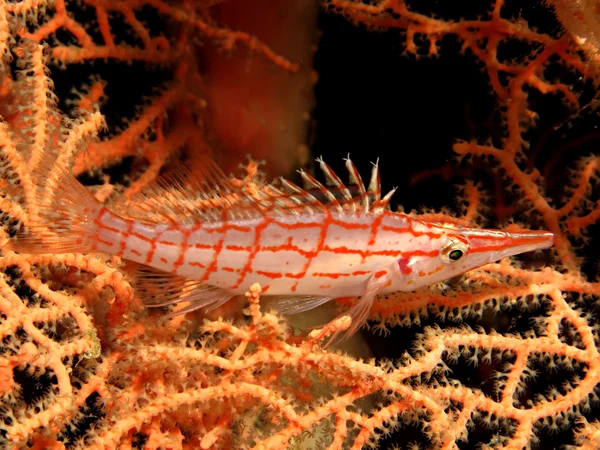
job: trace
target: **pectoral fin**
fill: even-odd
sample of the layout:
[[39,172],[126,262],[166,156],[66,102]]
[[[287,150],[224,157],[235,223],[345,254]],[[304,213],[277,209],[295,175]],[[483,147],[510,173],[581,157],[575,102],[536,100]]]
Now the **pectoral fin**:
[[343,340],[348,338],[359,330],[366,321],[373,304],[376,294],[388,284],[391,278],[390,273],[386,271],[385,274],[375,274],[369,279],[364,293],[358,300],[356,304],[343,314],[338,317],[349,315],[352,320],[350,327],[344,332],[341,338]]

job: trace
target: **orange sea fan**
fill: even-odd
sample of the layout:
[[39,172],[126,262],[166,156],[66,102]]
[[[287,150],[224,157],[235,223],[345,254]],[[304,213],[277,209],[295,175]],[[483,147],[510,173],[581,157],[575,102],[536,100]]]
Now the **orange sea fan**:
[[[485,138],[457,142],[453,149],[459,160],[448,173],[476,180],[463,186],[458,215],[436,210],[420,214],[426,219],[466,224],[507,219],[552,230],[558,238],[554,256],[493,263],[442,286],[377,299],[369,325],[384,334],[394,332],[379,345],[399,356],[396,360],[361,360],[321,346],[328,337],[350,326],[347,316],[311,332],[300,333],[260,304],[260,286],[249,286],[245,314],[221,311],[224,317],[192,315],[168,321],[161,310],[142,311],[120,260],[99,255],[19,255],[5,251],[0,257],[0,445],[12,448],[275,448],[305,445],[310,448],[357,448],[392,442],[399,448],[462,448],[466,442],[496,448],[544,448],[547,437],[583,449],[597,448],[597,385],[600,380],[597,303],[600,287],[583,256],[595,248],[589,241],[600,213],[597,204],[598,158],[588,155],[575,164],[557,149],[544,169],[534,161],[544,122],[543,99],[557,98],[568,114],[585,105],[588,87],[571,76],[595,78],[586,53],[562,31],[535,31],[527,8],[498,0],[482,11],[465,10],[463,18],[439,5],[414,5],[397,0],[367,1],[330,0],[327,8],[371,29],[404,31],[404,53],[420,55],[413,68],[446,51],[442,38],[453,39],[483,67],[497,114],[485,131]],[[294,63],[244,32],[232,32],[213,19],[228,12],[203,9],[205,2],[85,1],[79,5],[57,0],[53,6],[29,1],[0,4],[0,51],[6,59],[12,52],[21,72],[4,71],[0,156],[4,241],[36,211],[28,183],[28,146],[38,145],[55,155],[58,164],[74,164],[77,174],[98,166],[104,170],[84,180],[101,200],[132,194],[159,175],[180,154],[193,160],[193,152],[248,140],[248,135],[207,143],[206,112],[228,86],[218,86],[207,103],[203,89],[208,80],[194,67],[201,54],[186,38],[193,29],[222,49],[251,48],[276,71],[295,69]],[[167,65],[158,78],[171,80],[167,88],[155,93],[138,114],[114,100],[130,97],[97,78],[72,99],[80,110],[70,108],[55,65],[49,75],[47,64],[64,64],[68,70],[83,57]],[[159,11],[156,25],[171,23],[159,37],[139,17]],[[502,51],[504,41],[526,42],[526,55]],[[569,163],[573,175],[552,183],[555,167]],[[106,114],[110,137],[102,133],[104,118],[97,110],[124,107],[117,115]],[[115,38],[121,27],[133,30],[132,42]],[[88,13],[99,30],[81,26]],[[75,42],[63,43],[60,29],[68,30]],[[576,128],[583,115],[561,128]],[[430,170],[421,183],[444,171]],[[109,167],[122,158],[120,174]],[[229,64],[224,61],[213,70],[220,74]],[[50,41],[46,50],[30,41]],[[251,177],[237,181],[254,188]],[[352,89],[355,105],[360,82]],[[339,299],[342,309],[353,300]],[[217,122],[227,130],[228,119]],[[277,167],[286,172],[292,163]]]

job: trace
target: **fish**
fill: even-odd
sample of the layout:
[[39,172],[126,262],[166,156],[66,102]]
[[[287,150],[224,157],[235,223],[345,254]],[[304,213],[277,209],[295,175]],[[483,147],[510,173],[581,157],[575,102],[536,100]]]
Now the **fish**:
[[[324,175],[324,184],[301,169],[302,188],[283,177],[253,189],[225,175],[211,158],[203,157],[202,164],[192,170],[182,167],[170,175],[164,176],[120,206],[112,208],[100,202],[76,179],[68,168],[53,168],[54,199],[34,205],[37,212],[3,248],[26,253],[99,253],[115,255],[138,264],[135,278],[136,294],[146,307],[168,306],[184,301],[190,304],[177,312],[181,314],[201,308],[215,309],[235,296],[244,294],[253,283],[261,284],[262,295],[270,298],[282,314],[295,314],[315,308],[336,298],[355,297],[356,303],[346,313],[353,319],[346,335],[354,334],[365,322],[376,296],[396,292],[408,292],[433,285],[502,258],[551,247],[555,236],[547,231],[526,230],[521,232],[474,228],[426,221],[390,209],[389,202],[395,190],[382,196],[378,162],[373,164],[370,182],[366,185],[349,157],[344,161],[350,180],[346,185],[321,157],[316,161]],[[32,177],[39,192],[47,192],[44,166],[52,164],[41,159]]]

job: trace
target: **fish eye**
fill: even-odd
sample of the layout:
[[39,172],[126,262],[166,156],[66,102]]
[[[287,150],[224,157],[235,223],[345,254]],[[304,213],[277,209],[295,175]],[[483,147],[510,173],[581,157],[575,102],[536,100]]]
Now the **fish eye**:
[[468,251],[468,247],[466,244],[455,239],[450,239],[449,243],[441,250],[440,255],[443,261],[447,263],[451,263],[456,262],[462,260],[466,256]]
[[456,261],[463,257],[463,251],[458,249],[455,250],[452,250],[452,251],[448,253],[448,258],[453,261]]

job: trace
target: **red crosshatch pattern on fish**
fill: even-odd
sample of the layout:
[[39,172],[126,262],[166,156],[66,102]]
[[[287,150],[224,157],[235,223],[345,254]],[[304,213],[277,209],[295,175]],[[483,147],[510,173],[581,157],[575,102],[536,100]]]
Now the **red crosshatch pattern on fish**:
[[[255,282],[268,287],[267,296],[278,297],[281,312],[293,313],[312,308],[334,298],[355,297],[360,299],[349,312],[353,319],[349,332],[355,331],[366,318],[375,295],[398,291],[409,291],[436,283],[500,258],[549,246],[553,238],[551,233],[530,231],[518,233],[459,227],[421,221],[390,210],[387,206],[393,192],[381,197],[378,166],[374,164],[370,184],[366,187],[349,158],[345,163],[350,176],[350,188],[322,161],[318,160],[325,178],[325,185],[301,170],[303,189],[282,178],[279,183],[265,186],[252,196],[223,175],[211,160],[197,177],[185,172],[147,189],[120,215],[98,203],[68,172],[64,172],[64,201],[69,204],[55,210],[41,208],[42,216],[60,238],[61,248],[82,252],[93,251],[114,254],[141,264],[136,292],[147,306],[163,306],[185,300],[190,302],[189,310],[201,307],[216,307],[233,296],[242,294]],[[33,243],[42,248],[60,244],[47,237],[30,235],[17,236],[13,246],[31,249]]]

